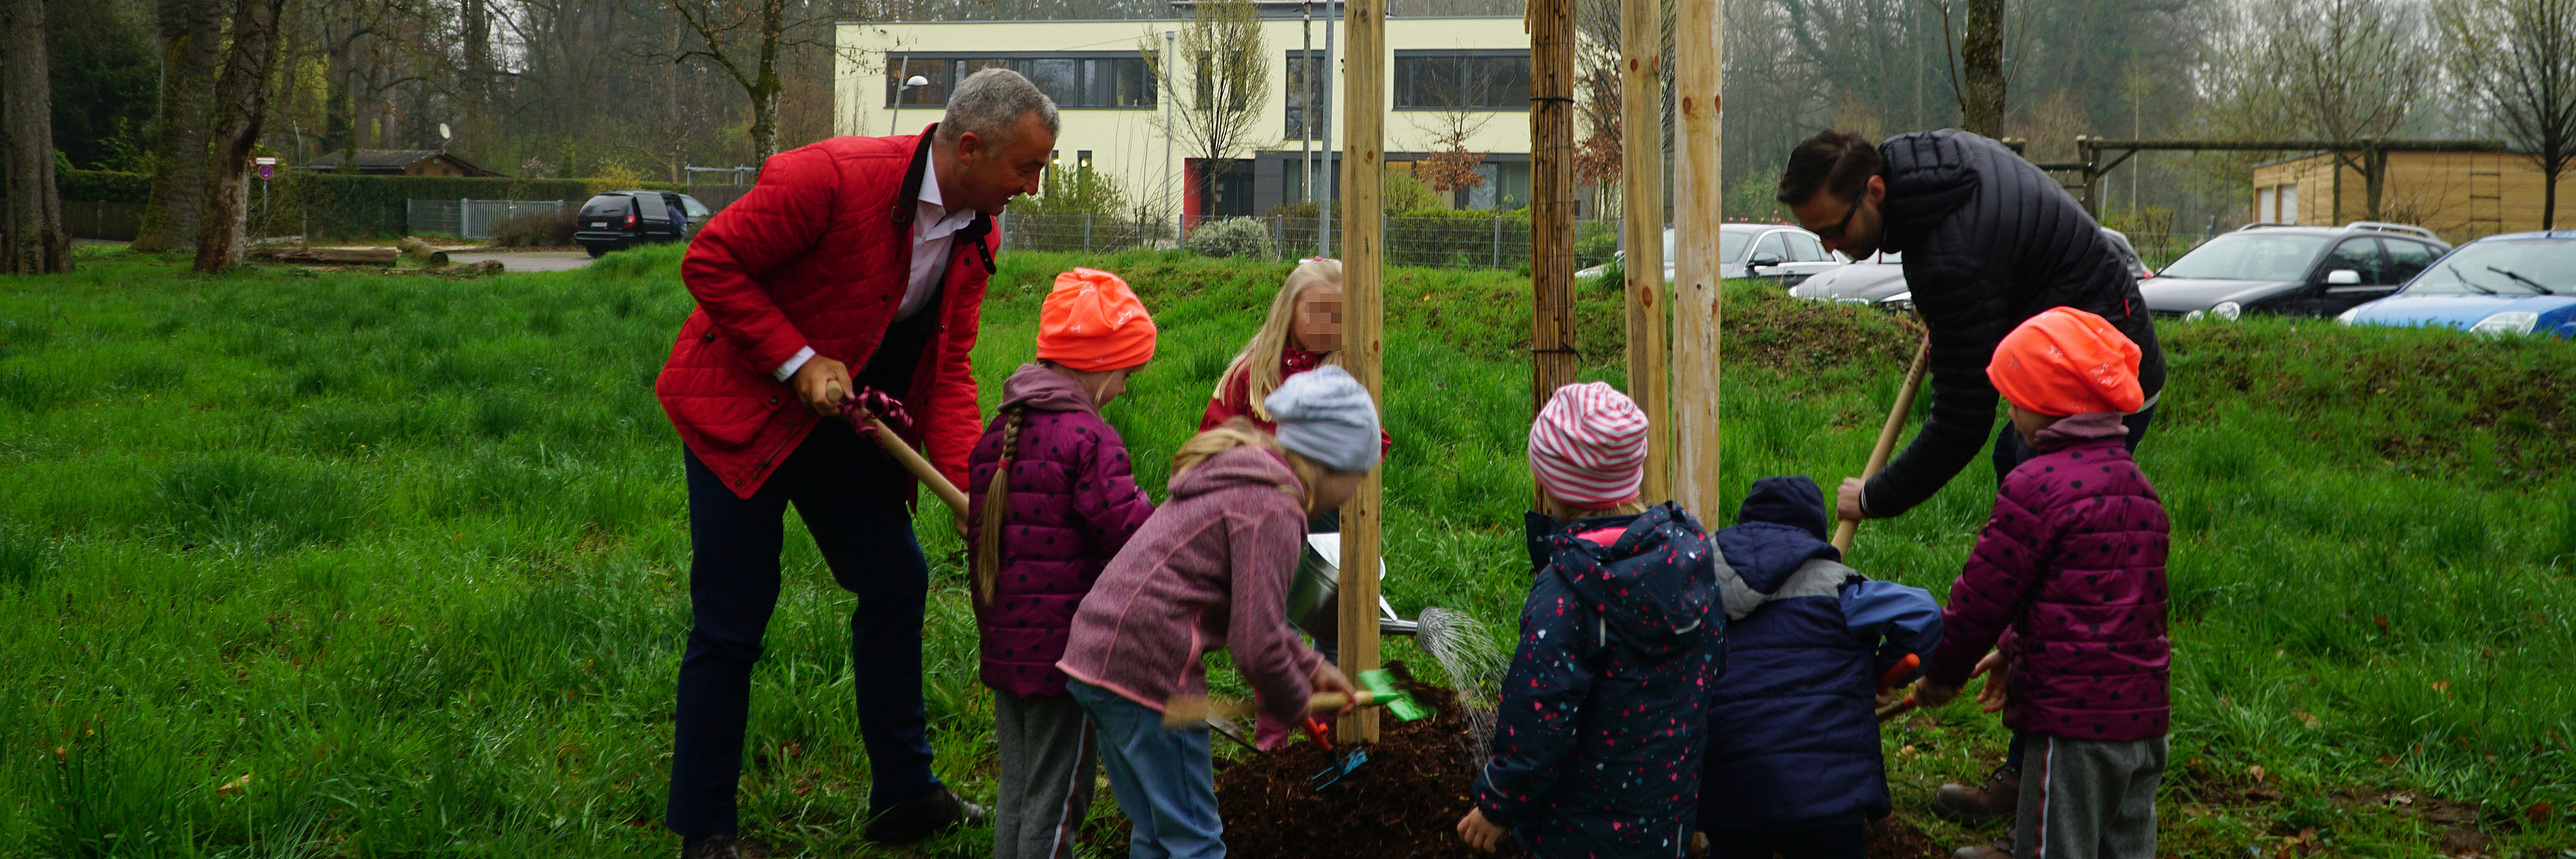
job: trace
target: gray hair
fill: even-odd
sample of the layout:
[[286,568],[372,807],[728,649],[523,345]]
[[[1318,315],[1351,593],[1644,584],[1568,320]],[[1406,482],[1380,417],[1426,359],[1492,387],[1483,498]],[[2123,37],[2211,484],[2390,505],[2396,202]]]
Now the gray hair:
[[1006,143],[1018,130],[1023,118],[1035,112],[1051,134],[1060,133],[1060,121],[1056,105],[1041,89],[1019,73],[1003,68],[988,68],[970,75],[955,87],[946,105],[944,117],[937,130],[937,140],[954,143],[963,134],[972,132],[982,140],[997,144]]

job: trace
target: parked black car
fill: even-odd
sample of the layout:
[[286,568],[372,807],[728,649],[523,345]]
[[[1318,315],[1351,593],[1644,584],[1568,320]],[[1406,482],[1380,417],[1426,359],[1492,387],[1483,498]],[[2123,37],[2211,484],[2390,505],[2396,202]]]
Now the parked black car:
[[2152,314],[2161,317],[2234,319],[2247,312],[2330,318],[2360,304],[2388,296],[2450,249],[2432,231],[2417,226],[2361,221],[2338,227],[2256,223],[2212,239],[2165,267],[2156,277],[2141,282],[2141,292]]
[[[592,198],[582,206],[574,238],[593,258],[618,249],[654,242],[683,241],[713,213],[702,204],[688,195],[668,191],[631,190],[606,192]],[[674,223],[670,213],[676,206],[686,223]]]

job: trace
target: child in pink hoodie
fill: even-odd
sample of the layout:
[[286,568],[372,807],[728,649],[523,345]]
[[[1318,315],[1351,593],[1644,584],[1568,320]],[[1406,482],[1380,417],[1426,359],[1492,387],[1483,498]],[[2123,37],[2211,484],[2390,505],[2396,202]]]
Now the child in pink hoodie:
[[1177,453],[1169,497],[1109,565],[1080,605],[1060,668],[1069,678],[1067,689],[1092,720],[1114,793],[1131,820],[1131,856],[1212,859],[1224,856],[1207,728],[1166,731],[1159,724],[1166,701],[1178,695],[1205,695],[1203,657],[1225,648],[1269,714],[1302,718],[1311,692],[1352,692],[1348,679],[1298,639],[1284,619],[1286,592],[1301,551],[1309,515],[1342,504],[1380,456],[1377,412],[1367,392],[1340,367],[1324,367],[1288,379],[1264,401],[1278,424],[1275,438],[1239,421],[1199,434]]

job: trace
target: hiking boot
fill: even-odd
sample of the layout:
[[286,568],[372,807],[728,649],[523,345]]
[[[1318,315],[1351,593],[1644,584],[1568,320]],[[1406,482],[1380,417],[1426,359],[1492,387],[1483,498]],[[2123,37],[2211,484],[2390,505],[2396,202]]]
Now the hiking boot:
[[1952,859],[2014,859],[2011,851],[2012,843],[2009,839],[1999,839],[1988,844],[1961,848],[1952,853]]
[[682,859],[740,859],[740,841],[736,834],[718,834],[706,836],[693,836],[684,838]]
[[917,842],[951,828],[986,825],[989,821],[989,812],[986,808],[964,800],[943,784],[931,794],[874,813],[864,834],[868,841],[899,846]]
[[1937,793],[1934,810],[1946,817],[1966,822],[1980,822],[2010,817],[2016,812],[2020,783],[2020,773],[1998,766],[1981,785],[1973,788],[1955,783],[1944,784]]

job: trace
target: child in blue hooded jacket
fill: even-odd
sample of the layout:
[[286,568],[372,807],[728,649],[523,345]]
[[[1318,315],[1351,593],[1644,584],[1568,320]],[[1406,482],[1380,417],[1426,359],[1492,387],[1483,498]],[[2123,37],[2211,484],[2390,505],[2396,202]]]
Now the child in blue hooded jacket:
[[1828,519],[1821,490],[1809,477],[1761,477],[1748,492],[1734,525],[1714,535],[1719,552],[1718,585],[1728,622],[1728,669],[1709,698],[1707,740],[1698,800],[1698,825],[1710,837],[1711,859],[1854,859],[1866,856],[1866,824],[1891,812],[1873,703],[1881,677],[1909,656],[1926,657],[1941,639],[1941,608],[1926,590],[1868,579],[1840,562],[1841,553],[1825,540]]
[[1491,851],[1506,832],[1532,857],[1679,857],[1690,848],[1707,695],[1723,660],[1722,618],[1716,606],[1714,553],[1705,532],[1676,504],[1645,507],[1639,501],[1646,441],[1644,416],[1629,399],[1601,382],[1561,387],[1540,414],[1528,441],[1532,468],[1543,491],[1571,521],[1530,513],[1530,549],[1536,574],[1522,612],[1520,643],[1504,683],[1491,759],[1472,785],[1474,807],[1458,823],[1459,834],[1474,848]]

